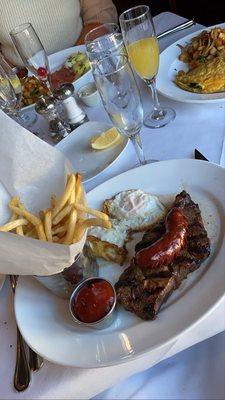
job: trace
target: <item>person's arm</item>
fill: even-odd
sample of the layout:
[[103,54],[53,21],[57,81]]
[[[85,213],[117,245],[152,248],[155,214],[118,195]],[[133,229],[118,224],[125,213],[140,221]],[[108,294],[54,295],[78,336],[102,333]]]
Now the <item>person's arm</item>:
[[118,23],[118,16],[116,8],[112,1],[113,0],[80,0],[81,8],[81,16],[83,20],[84,25],[80,35],[76,43],[77,44],[83,44],[85,36],[90,30],[104,23],[111,22]]

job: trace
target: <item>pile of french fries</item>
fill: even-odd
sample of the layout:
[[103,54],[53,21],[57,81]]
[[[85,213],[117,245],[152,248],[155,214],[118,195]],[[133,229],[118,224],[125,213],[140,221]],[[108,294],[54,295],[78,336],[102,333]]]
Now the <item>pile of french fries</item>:
[[65,189],[61,197],[57,198],[54,194],[51,197],[51,207],[45,210],[41,210],[38,217],[28,211],[21,202],[18,196],[12,198],[9,203],[8,206],[12,213],[10,220],[5,224],[0,227],[0,231],[5,232],[10,232],[29,237],[45,241],[68,245],[79,242],[87,229],[92,226],[98,226],[106,228],[111,228],[111,223],[107,214],[88,207],[86,204],[82,183],[82,178],[80,174],[74,174],[72,173],[67,176],[67,181]]

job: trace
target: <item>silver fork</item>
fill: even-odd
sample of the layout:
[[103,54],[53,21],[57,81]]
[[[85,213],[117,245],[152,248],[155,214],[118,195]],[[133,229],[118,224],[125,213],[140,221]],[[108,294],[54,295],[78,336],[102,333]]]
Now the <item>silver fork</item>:
[[[23,391],[29,386],[31,378],[31,370],[36,371],[40,369],[43,364],[43,358],[36,353],[29,347],[29,362],[28,362],[25,349],[25,342],[17,326],[17,344],[16,363],[14,375],[14,386],[17,391]],[[18,275],[10,275],[10,281],[12,290],[14,296],[18,280]]]

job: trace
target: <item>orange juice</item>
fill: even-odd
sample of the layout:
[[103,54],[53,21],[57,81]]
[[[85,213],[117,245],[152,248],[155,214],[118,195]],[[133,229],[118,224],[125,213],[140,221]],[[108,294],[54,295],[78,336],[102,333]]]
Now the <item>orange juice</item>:
[[144,38],[132,43],[128,47],[128,53],[130,60],[139,76],[144,79],[151,79],[157,74],[159,63],[159,49],[157,39],[154,37],[150,37],[148,38]]

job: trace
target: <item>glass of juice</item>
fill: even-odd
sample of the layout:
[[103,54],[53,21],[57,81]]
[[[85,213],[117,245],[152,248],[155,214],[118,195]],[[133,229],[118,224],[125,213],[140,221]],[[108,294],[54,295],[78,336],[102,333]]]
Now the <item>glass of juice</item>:
[[121,14],[119,18],[124,42],[128,53],[129,59],[136,73],[141,77],[151,90],[154,104],[152,112],[145,117],[143,124],[150,128],[159,128],[166,125],[175,118],[176,114],[174,110],[170,108],[166,108],[161,106],[158,99],[156,87],[156,78],[159,66],[159,48],[154,26],[149,7],[144,5],[140,5],[129,9]]

